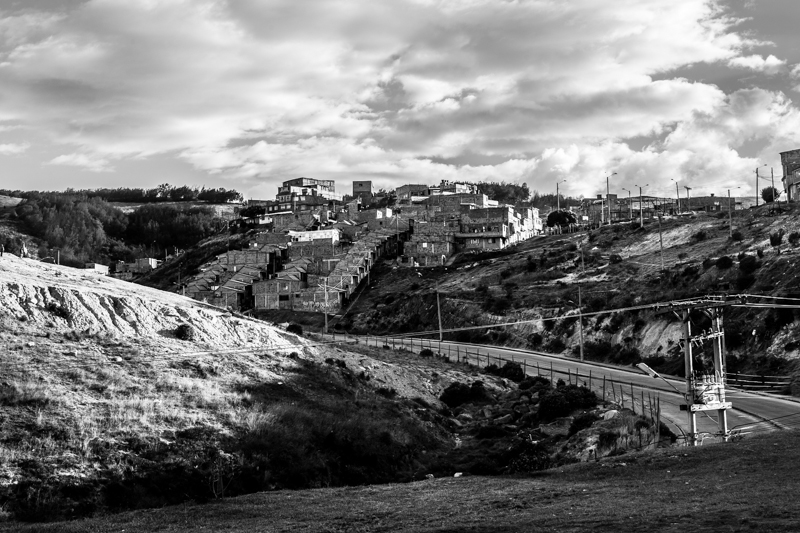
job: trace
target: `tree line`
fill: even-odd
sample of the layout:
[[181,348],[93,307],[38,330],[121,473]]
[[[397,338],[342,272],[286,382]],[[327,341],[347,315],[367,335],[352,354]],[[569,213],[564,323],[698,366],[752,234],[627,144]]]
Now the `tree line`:
[[[175,202],[182,201],[201,201],[209,203],[220,203],[239,202],[243,201],[243,196],[235,189],[213,188],[200,188],[185,186],[177,187],[166,183],[152,189],[138,188],[123,188],[75,189],[69,188],[63,193],[53,192],[53,194],[81,195],[91,198],[99,198],[109,202],[144,203]],[[27,199],[44,193],[36,191],[0,190],[1,195]]]
[[[80,266],[87,262],[107,263],[121,260],[131,262],[137,257],[162,255],[177,248],[187,248],[225,228],[226,221],[215,215],[212,208],[201,206],[189,207],[152,204],[144,205],[128,214],[113,206],[105,198],[74,192],[27,192],[24,201],[16,207],[14,214],[28,233],[44,242],[38,251],[39,257],[54,256],[59,251],[62,263]],[[17,254],[18,243],[8,241],[7,250]]]

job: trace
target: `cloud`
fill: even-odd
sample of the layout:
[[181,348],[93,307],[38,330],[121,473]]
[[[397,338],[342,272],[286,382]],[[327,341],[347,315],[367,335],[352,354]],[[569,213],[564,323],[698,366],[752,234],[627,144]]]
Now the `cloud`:
[[26,143],[9,143],[7,144],[0,144],[0,155],[13,155],[20,154],[26,151],[30,148],[30,144]]
[[58,156],[51,160],[48,164],[53,165],[58,165],[80,167],[93,172],[106,172],[114,170],[109,164],[109,160],[95,158],[86,154],[72,153]]
[[752,70],[764,73],[768,75],[776,75],[786,70],[786,61],[778,58],[771,54],[765,58],[759,55],[742,56],[733,58],[727,63],[733,67]]
[[[601,176],[611,165],[637,172],[675,173],[691,156],[692,136],[712,132],[725,151],[743,143],[739,128],[714,128],[707,121],[734,119],[723,111],[739,104],[715,85],[674,76],[676,69],[698,64],[728,65],[768,74],[786,67],[780,59],[742,54],[760,43],[735,31],[737,23],[715,0],[645,0],[545,2],[501,2],[485,0],[424,0],[312,2],[308,0],[177,0],[173,2],[129,2],[121,0],[90,0],[61,11],[0,15],[0,121],[13,121],[39,133],[68,153],[48,162],[97,172],[113,170],[110,162],[168,154],[188,162],[200,171],[224,177],[273,196],[275,182],[301,175],[342,180],[363,177],[391,187],[405,180],[471,179],[524,180],[544,190],[555,176]],[[669,140],[636,153],[625,142],[634,136]],[[765,99],[744,105],[755,121],[764,119],[755,110]],[[726,154],[698,139],[708,158]]]

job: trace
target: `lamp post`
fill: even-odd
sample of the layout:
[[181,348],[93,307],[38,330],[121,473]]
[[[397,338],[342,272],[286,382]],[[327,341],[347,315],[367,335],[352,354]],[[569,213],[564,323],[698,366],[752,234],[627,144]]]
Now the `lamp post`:
[[639,188],[640,190],[640,228],[643,228],[643,202],[642,193],[643,187],[646,187],[650,185],[648,183],[644,186],[640,186],[635,184],[634,186]]
[[623,187],[622,190],[627,191],[629,194],[629,217],[632,221],[632,210],[631,195],[631,191]]
[[676,207],[678,215],[681,211],[680,209],[680,205],[679,190],[678,181],[671,177],[671,181],[674,181],[676,186]]
[[[732,213],[731,194],[731,189],[729,188],[727,192],[728,192],[729,206],[729,236],[732,240]],[[736,189],[740,189],[742,187],[736,187]]]
[[609,180],[610,176],[617,175],[617,174],[618,173],[614,172],[613,173],[607,176],[606,175],[607,187],[606,202],[608,206],[608,223],[610,226],[611,222],[611,208],[610,199],[609,184]]
[[556,184],[557,188],[557,211],[560,211],[560,200],[559,187],[560,183],[567,181],[566,179],[558,181],[557,182]]

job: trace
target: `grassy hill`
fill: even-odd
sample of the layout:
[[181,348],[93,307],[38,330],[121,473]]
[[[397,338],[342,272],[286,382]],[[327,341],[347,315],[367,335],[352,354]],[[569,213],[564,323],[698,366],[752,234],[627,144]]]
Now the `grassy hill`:
[[798,435],[790,431],[722,445],[694,448],[669,449],[604,459],[597,463],[574,465],[515,478],[460,477],[426,480],[408,484],[321,489],[306,491],[275,491],[222,500],[206,505],[176,506],[144,512],[132,512],[93,520],[14,528],[22,532],[167,531],[176,532],[205,530],[239,532],[266,530],[273,532],[456,532],[553,531],[566,532],[607,531],[713,532],[726,531],[796,532],[800,515],[795,498],[800,486],[800,466],[795,449]]

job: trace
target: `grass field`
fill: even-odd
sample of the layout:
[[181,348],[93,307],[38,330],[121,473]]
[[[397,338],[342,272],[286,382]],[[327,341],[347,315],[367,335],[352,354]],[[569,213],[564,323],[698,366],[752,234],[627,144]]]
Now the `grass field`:
[[557,531],[561,532],[612,531],[709,532],[752,531],[798,531],[800,516],[796,497],[800,486],[800,461],[795,454],[799,435],[795,432],[781,432],[728,444],[694,448],[675,448],[609,458],[598,463],[574,465],[522,478],[468,477],[428,480],[415,483],[298,491],[277,491],[212,502],[206,505],[190,505],[127,513],[94,520],[31,526],[12,525],[13,531],[34,532],[162,531],[166,532],[211,531],[242,532],[457,532],[491,533],[507,531]]

